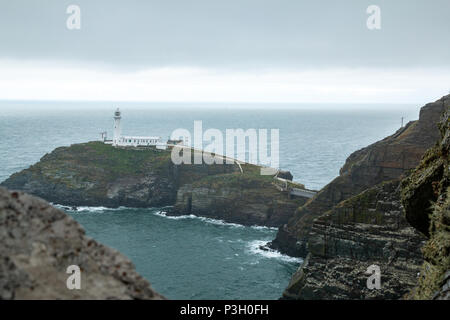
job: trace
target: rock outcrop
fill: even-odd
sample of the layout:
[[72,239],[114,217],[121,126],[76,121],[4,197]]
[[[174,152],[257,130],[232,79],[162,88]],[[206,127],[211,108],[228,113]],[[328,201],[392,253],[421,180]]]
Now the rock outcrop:
[[246,225],[262,225],[272,227],[277,227],[287,222],[297,207],[305,203],[308,198],[289,198],[287,193],[279,191],[274,185],[274,179],[270,176],[260,176],[258,167],[251,168],[251,165],[244,165],[244,174],[226,174],[202,179],[190,184],[185,184],[178,190],[176,203],[169,215],[186,215],[193,214]]
[[418,286],[411,292],[411,299],[450,299],[450,175],[449,171],[450,161],[450,108],[448,104],[439,124],[441,139],[437,145],[427,151],[419,166],[402,182],[402,202],[405,208],[406,218],[410,224],[425,234],[429,239],[423,248],[424,263],[422,268]]
[[363,149],[357,151],[350,155],[340,171],[340,175],[330,183],[320,190],[318,194],[304,205],[298,209],[288,223],[280,227],[276,239],[272,242],[271,247],[294,256],[306,256],[307,252],[306,246],[308,235],[314,220],[340,202],[358,194],[365,190],[382,182],[399,178],[407,172],[417,166],[426,150],[435,144],[439,137],[439,132],[437,124],[444,109],[450,106],[450,94],[421,108],[419,120],[410,122],[394,134]]
[[[11,192],[4,188],[0,188],[0,299],[165,299],[150,287],[150,283],[137,273],[132,263],[122,254],[87,237],[83,229],[77,222],[60,210],[53,207],[45,201],[21,192]],[[70,275],[65,272],[70,265],[77,265],[81,271],[81,289],[75,289],[69,290],[66,283]]]
[[[310,230],[308,241],[308,254],[304,263],[294,275],[283,295],[285,299],[399,299],[410,291],[417,284],[417,275],[423,260],[420,249],[426,238],[408,224],[404,216],[400,200],[399,180],[381,184],[340,203],[332,209],[315,220]],[[366,273],[368,268],[373,265],[378,266],[381,274],[381,289],[368,288],[367,281],[370,274]]]
[[[249,164],[184,164],[176,165],[171,161],[171,151],[145,148],[117,148],[98,142],[90,142],[55,149],[29,168],[14,174],[5,181],[1,185],[13,190],[20,190],[40,197],[53,203],[70,206],[140,207],[175,206],[169,213],[175,215],[192,214],[222,219],[228,222],[276,227],[286,223],[296,208],[305,202],[307,198],[297,198],[289,199],[288,195],[272,185],[273,176],[260,176],[260,167]],[[284,177],[292,179],[290,172],[281,172]]]

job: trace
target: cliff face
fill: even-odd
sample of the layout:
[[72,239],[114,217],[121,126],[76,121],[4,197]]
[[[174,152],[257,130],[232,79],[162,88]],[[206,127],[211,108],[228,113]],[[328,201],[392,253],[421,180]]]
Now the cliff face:
[[[56,149],[31,167],[13,175],[1,184],[10,189],[21,190],[43,198],[51,202],[69,206],[148,207],[175,205],[169,214],[192,214],[221,219],[230,222],[252,225],[279,226],[287,222],[296,208],[305,202],[303,198],[289,199],[286,193],[281,192],[272,184],[272,176],[260,176],[259,171],[260,167],[248,164],[242,164],[243,171],[235,164],[188,164],[174,165],[171,159],[171,152],[162,150],[129,148],[125,149],[117,148],[98,142],[90,142]],[[285,177],[292,178],[289,172],[284,172]]]
[[42,157],[40,161],[29,168],[13,175],[1,184],[10,189],[21,190],[43,198],[51,202],[66,205],[107,206],[111,207],[124,206],[132,206],[137,207],[157,205],[165,205],[173,201],[176,188],[174,171],[170,164],[170,154],[151,150],[132,150],[128,152],[122,149],[117,149],[99,142],[90,142],[92,143],[80,144],[58,148]]
[[[450,299],[450,241],[449,160],[450,138],[449,121],[450,107],[447,96],[437,102],[441,104],[443,116],[441,120],[436,119],[435,125],[442,138],[435,141],[435,146],[426,152],[419,166],[404,180],[396,179],[379,184],[341,202],[313,219],[308,231],[305,248],[308,252],[305,262],[294,275],[282,297],[289,299],[389,299],[410,298],[427,299],[431,298],[442,299]],[[371,289],[367,287],[367,268],[372,265],[379,266],[381,273],[381,289]],[[340,174],[354,172],[348,160]],[[422,109],[421,120],[433,121],[435,114],[431,117]],[[415,127],[430,131],[431,125],[415,123]],[[348,159],[360,159],[362,153],[359,151]],[[304,207],[315,203],[314,199]],[[363,149],[370,153],[370,147]],[[430,238],[427,243],[425,234]]]
[[[0,187],[0,299],[160,299],[164,298],[153,290],[148,282],[137,273],[132,263],[120,253],[99,243],[85,236],[85,232],[79,224],[63,212],[53,207],[41,199],[19,192],[12,192]],[[81,272],[81,290],[69,290],[65,284],[70,275],[65,272],[70,265],[79,265]]]
[[405,208],[406,218],[410,224],[428,236],[428,240],[423,249],[424,263],[422,267],[418,286],[412,291],[411,298],[420,299],[450,299],[450,176],[449,172],[450,158],[449,152],[450,148],[450,107],[447,107],[439,124],[441,139],[438,144],[429,150],[424,157],[420,165],[402,183],[402,201]]
[[276,227],[287,222],[297,207],[305,202],[307,198],[288,198],[286,193],[281,192],[274,186],[272,176],[259,176],[259,166],[243,165],[244,174],[228,174],[201,179],[191,184],[186,184],[178,190],[176,203],[171,214],[183,215],[192,214],[248,225],[262,225]]
[[[420,251],[425,239],[421,234],[408,224],[404,216],[400,200],[399,181],[392,181],[374,187],[360,194],[342,202],[326,213],[315,220],[310,230],[308,241],[308,255],[305,262],[292,278],[290,284],[283,294],[283,298],[294,299],[397,299],[408,293],[417,284],[417,276],[423,259]],[[367,268],[372,265],[377,265],[381,272],[381,288],[377,290],[367,288],[367,280],[370,274],[366,274]]]
[[308,235],[314,220],[340,202],[358,194],[363,191],[380,183],[401,177],[404,173],[416,167],[426,150],[436,143],[439,138],[439,132],[437,124],[442,113],[450,104],[450,96],[446,96],[434,102],[428,104],[421,108],[419,120],[409,123],[394,134],[365,148],[357,151],[350,155],[340,171],[340,175],[325,187],[313,198],[297,210],[288,223],[280,227],[277,237],[272,243],[272,247],[288,254],[298,256],[306,256],[307,252],[306,246]]

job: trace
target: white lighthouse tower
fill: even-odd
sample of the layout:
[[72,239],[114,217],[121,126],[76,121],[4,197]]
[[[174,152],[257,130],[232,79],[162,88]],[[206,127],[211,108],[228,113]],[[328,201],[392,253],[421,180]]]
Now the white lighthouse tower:
[[106,140],[106,135],[103,131],[102,138],[105,144],[111,144],[116,147],[155,147],[159,149],[164,149],[168,146],[162,142],[161,137],[157,136],[122,136],[121,129],[121,113],[118,107],[114,113],[114,123],[113,140]]
[[121,117],[121,113],[118,107],[114,114],[114,127],[113,142],[113,146],[117,146],[119,144],[119,140],[121,137],[121,123],[120,125]]

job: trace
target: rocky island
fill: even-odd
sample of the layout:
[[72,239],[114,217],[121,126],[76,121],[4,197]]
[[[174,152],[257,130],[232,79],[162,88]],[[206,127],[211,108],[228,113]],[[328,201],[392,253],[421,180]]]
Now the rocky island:
[[[287,222],[296,208],[306,202],[307,198],[299,197],[292,197],[278,188],[272,176],[260,175],[260,167],[249,163],[238,164],[173,164],[170,151],[151,148],[126,148],[114,147],[98,141],[57,148],[29,168],[14,174],[0,185],[13,190],[20,190],[40,197],[50,202],[66,206],[149,207],[174,206],[168,214],[175,215],[184,215],[193,214],[246,225],[256,225],[277,227]],[[292,179],[290,173],[285,172],[284,176]],[[302,189],[302,185],[294,184]]]

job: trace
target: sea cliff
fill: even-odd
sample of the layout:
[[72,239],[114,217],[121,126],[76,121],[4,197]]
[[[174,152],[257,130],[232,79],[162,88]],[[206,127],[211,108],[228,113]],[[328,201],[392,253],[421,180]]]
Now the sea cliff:
[[297,207],[306,202],[307,198],[295,197],[289,197],[287,193],[277,189],[273,176],[260,175],[260,167],[247,164],[242,166],[244,174],[227,174],[210,176],[191,183],[184,184],[177,192],[177,199],[174,208],[168,214],[175,215],[186,215],[193,214],[237,223],[245,225],[251,225],[255,224],[276,227],[287,222]]
[[[307,247],[309,252],[305,261],[301,268],[294,274],[288,287],[283,294],[283,298],[298,299],[398,299],[412,290],[417,283],[417,275],[423,260],[420,249],[425,241],[425,237],[408,224],[404,216],[400,198],[399,180],[384,183],[363,192],[340,203],[324,214],[316,219],[310,229]],[[369,289],[366,283],[369,276],[366,272],[370,265],[375,265],[379,267],[381,272],[381,288],[377,290]]]
[[[327,186],[314,198],[300,209],[300,213],[311,215],[306,219],[298,213],[289,224],[298,227],[298,233],[291,236],[298,248],[290,249],[298,254],[307,253],[306,260],[293,276],[289,285],[283,294],[284,299],[430,299],[449,299],[450,263],[449,183],[448,168],[450,95],[422,108],[419,120],[380,142],[359,151],[350,156],[339,177]],[[379,266],[381,273],[381,289],[375,290],[367,288],[367,268],[372,265]],[[416,158],[419,152],[427,143],[431,148],[424,155],[422,160]],[[346,196],[363,188],[371,182],[376,184],[353,196]],[[290,225],[283,227],[281,235],[291,241],[286,234]],[[400,161],[384,163],[375,159],[396,159]],[[417,160],[418,167],[408,170]],[[392,149],[393,144],[399,146],[399,150]],[[332,205],[342,197],[348,198]]]
[[410,122],[392,135],[369,146],[355,152],[349,156],[340,171],[339,176],[319,191],[317,195],[302,206],[298,208],[288,223],[280,227],[276,239],[271,243],[273,248],[294,256],[305,257],[308,252],[307,247],[308,235],[315,219],[330,210],[340,202],[360,193],[383,182],[400,178],[418,165],[426,150],[434,145],[440,136],[437,125],[443,112],[450,104],[450,94],[434,102],[423,106],[420,111],[419,120]]

